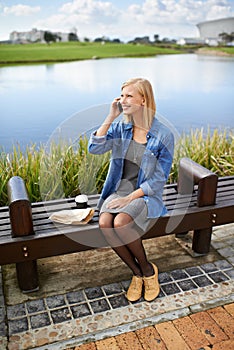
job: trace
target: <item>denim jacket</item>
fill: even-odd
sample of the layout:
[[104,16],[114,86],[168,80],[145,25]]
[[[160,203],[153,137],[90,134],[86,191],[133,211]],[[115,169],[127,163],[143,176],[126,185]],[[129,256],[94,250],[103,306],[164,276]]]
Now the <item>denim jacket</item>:
[[[164,215],[167,211],[162,199],[164,185],[168,178],[172,163],[174,148],[174,137],[171,131],[163,124],[154,117],[152,125],[147,134],[147,144],[142,159],[140,169],[138,174],[137,187],[142,189],[144,194],[144,199],[147,205],[148,213],[148,218],[155,218]],[[89,152],[93,154],[102,154],[108,151],[112,150],[112,154],[109,168],[106,180],[103,187],[98,206],[100,208],[104,200],[111,194],[116,191],[122,177],[125,156],[131,140],[133,136],[133,127],[132,123],[117,122],[113,122],[105,136],[96,136],[95,133],[91,134],[88,146]]]

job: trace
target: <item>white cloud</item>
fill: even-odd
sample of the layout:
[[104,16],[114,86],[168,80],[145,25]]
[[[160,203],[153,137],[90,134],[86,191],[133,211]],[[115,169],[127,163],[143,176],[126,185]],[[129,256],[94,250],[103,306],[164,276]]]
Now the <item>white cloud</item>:
[[[231,8],[226,7],[217,5],[213,5],[207,12],[206,19],[209,20],[220,18],[229,17],[231,14]],[[232,14],[233,16],[233,13]]]
[[36,6],[34,7],[20,4],[9,7],[4,7],[3,9],[3,13],[6,15],[24,16],[29,16],[36,13],[40,12],[41,9],[40,6]]
[[65,15],[61,14],[56,14],[47,18],[39,20],[35,23],[34,27],[36,27],[42,29],[47,28],[51,30],[56,30],[59,28],[64,28],[66,24],[67,18]]
[[196,0],[198,1],[190,0],[145,0],[139,5],[134,4],[130,6],[124,15],[122,22],[124,27],[124,23],[136,23],[135,28],[137,27],[146,34],[157,33],[170,37],[185,36],[194,36],[198,35],[196,24],[203,21],[233,16],[233,11],[229,0]]
[[142,5],[134,5],[130,6],[128,10],[128,14],[131,18],[136,20],[143,24],[182,24],[180,25],[189,24],[196,24],[201,21],[209,19],[215,19],[223,17],[231,16],[233,14],[227,0],[208,0],[204,1],[184,0],[145,0]]
[[[158,34],[162,37],[195,36],[198,34],[196,24],[203,21],[225,17],[233,16],[230,0],[145,0],[136,3],[132,0],[132,4],[123,8],[118,7],[118,1],[82,0],[70,0],[65,3],[50,16],[45,16],[32,24],[32,26],[37,28],[63,31],[67,31],[74,27],[78,28],[78,36],[85,36],[93,38],[104,35],[114,37],[131,39],[136,36]],[[4,14],[24,15],[34,13],[40,11],[40,6],[32,7],[24,5],[17,5],[10,7],[4,7]]]
[[49,28],[55,30],[68,30],[72,27],[77,27],[79,32],[82,32],[83,36],[89,35],[93,36],[98,35],[109,35],[109,31],[112,32],[112,29],[116,24],[121,13],[119,9],[110,2],[91,0],[75,0],[71,2],[68,2],[58,9],[58,13],[42,20],[37,21],[35,24],[36,27],[45,28]]
[[72,16],[73,18],[78,20],[82,23],[90,24],[95,23],[108,23],[115,22],[117,17],[120,12],[111,2],[104,1],[90,0],[74,0],[63,5],[58,11],[68,17]]
[[116,9],[114,5],[110,2],[91,0],[75,0],[73,1],[65,4],[58,10],[61,12],[69,14],[74,14],[84,13],[89,15],[92,16],[96,14],[103,14],[104,16],[113,15],[113,11],[116,12]]

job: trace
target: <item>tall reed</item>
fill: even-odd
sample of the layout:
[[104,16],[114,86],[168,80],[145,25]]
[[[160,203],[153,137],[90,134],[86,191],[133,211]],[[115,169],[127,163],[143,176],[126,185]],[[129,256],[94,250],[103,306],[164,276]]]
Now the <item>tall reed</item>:
[[205,132],[204,128],[200,129],[191,130],[189,134],[183,134],[180,138],[178,144],[176,145],[174,158],[170,176],[170,182],[175,182],[178,176],[178,167],[179,161],[182,157],[186,157],[190,158],[196,162],[217,174],[219,176],[223,176],[234,175],[234,135],[233,130],[224,129],[223,131],[216,129],[212,133],[209,128]]
[[[13,176],[17,175],[22,177],[25,181],[29,196],[31,202],[67,197],[72,197],[80,193],[88,193],[86,194],[100,193],[107,174],[109,163],[110,154],[108,153],[101,156],[92,155],[87,152],[88,140],[85,136],[78,140],[74,145],[60,141],[58,144],[52,143],[50,147],[31,145],[23,152],[19,145],[14,147],[12,153],[7,153],[2,150],[0,157],[0,206],[8,205],[7,186],[8,180]],[[188,157],[221,176],[234,175],[234,134],[232,130],[224,130],[222,131],[214,130],[212,134],[210,130],[196,129],[187,134],[182,135],[176,146],[173,163],[169,178],[169,183],[177,182],[179,160],[183,157]]]

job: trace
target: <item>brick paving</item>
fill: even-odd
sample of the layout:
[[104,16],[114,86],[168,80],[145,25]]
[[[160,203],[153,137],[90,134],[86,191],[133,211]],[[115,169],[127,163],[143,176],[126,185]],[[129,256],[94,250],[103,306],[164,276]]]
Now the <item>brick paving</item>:
[[200,312],[171,321],[161,323],[137,330],[94,342],[85,344],[72,348],[68,348],[65,350],[208,350],[212,349],[219,350],[234,350],[234,303],[218,307],[202,312]]

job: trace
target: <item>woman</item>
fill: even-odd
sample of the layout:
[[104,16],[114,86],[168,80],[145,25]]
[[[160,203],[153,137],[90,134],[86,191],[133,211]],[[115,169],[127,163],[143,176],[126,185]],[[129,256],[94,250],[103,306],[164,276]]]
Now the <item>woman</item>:
[[[112,150],[112,155],[108,173],[98,205],[100,212],[99,225],[107,241],[118,255],[134,273],[126,296],[128,300],[134,302],[141,298],[144,289],[144,300],[151,301],[157,297],[160,291],[158,280],[158,270],[155,264],[148,261],[141,237],[158,217],[167,213],[162,200],[163,187],[168,177],[172,163],[174,144],[173,135],[168,128],[155,118],[156,108],[152,87],[148,80],[139,78],[129,80],[122,85],[121,95],[112,102],[109,114],[98,130],[91,135],[89,142],[89,153],[100,154]],[[124,121],[116,122],[115,120],[123,110]]]

